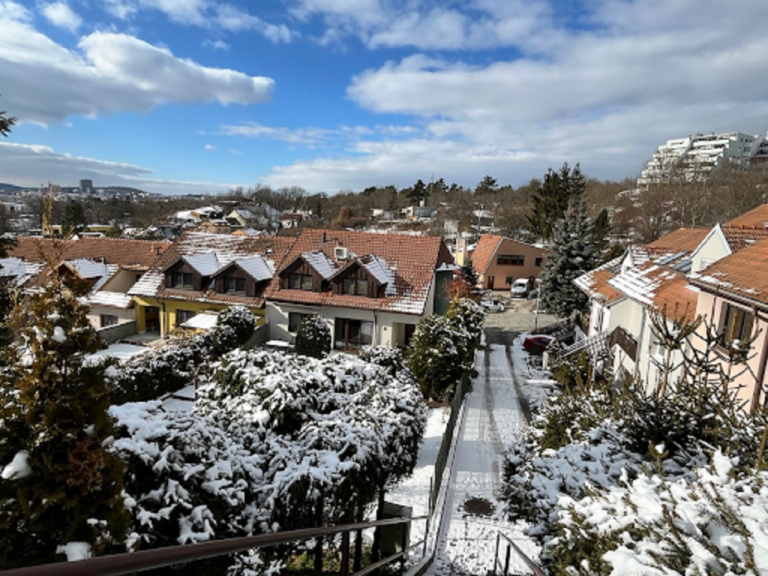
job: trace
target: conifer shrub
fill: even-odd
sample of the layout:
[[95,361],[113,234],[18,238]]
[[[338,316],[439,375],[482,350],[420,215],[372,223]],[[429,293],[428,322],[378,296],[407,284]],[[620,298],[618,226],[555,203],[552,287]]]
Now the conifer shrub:
[[[23,305],[17,306],[16,313],[19,339],[10,351],[13,361],[8,369],[0,371],[0,386],[4,398],[14,400],[0,406],[0,420],[3,430],[0,488],[0,568],[8,568],[63,560],[63,546],[80,541],[93,554],[118,550],[126,535],[129,519],[123,504],[123,464],[110,448],[113,436],[113,421],[109,415],[110,389],[104,378],[104,367],[85,365],[84,357],[100,349],[101,341],[87,318],[88,308],[78,301],[85,292],[84,286],[62,279],[53,266],[48,285],[40,292],[30,294]],[[9,463],[9,449],[18,450]],[[12,439],[6,438],[9,432],[16,436]]]
[[317,315],[310,315],[303,318],[297,330],[295,344],[295,350],[297,354],[314,358],[322,358],[328,355],[331,349],[331,334],[330,329],[326,321]]
[[398,348],[385,345],[378,345],[374,346],[364,346],[360,351],[358,356],[360,359],[382,367],[386,369],[388,373],[394,375],[402,372],[407,369],[402,351]]

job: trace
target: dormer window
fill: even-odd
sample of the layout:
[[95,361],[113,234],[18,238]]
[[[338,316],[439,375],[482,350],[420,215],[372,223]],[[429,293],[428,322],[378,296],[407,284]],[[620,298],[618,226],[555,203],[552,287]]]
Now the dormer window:
[[172,283],[174,288],[189,289],[193,288],[193,274],[185,272],[174,272],[172,275]]
[[245,288],[246,282],[245,278],[239,278],[231,276],[227,276],[225,279],[225,292],[236,292],[245,293]]
[[368,296],[368,281],[365,279],[344,278],[342,282],[342,294],[349,295],[353,295]]
[[294,289],[310,291],[312,290],[312,276],[309,274],[303,274],[298,272],[296,273],[291,273],[289,277],[289,288]]

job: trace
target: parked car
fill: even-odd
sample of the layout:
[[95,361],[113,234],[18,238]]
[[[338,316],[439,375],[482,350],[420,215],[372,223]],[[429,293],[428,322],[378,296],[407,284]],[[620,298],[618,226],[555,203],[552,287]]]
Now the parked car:
[[547,335],[533,335],[526,338],[523,343],[523,348],[532,355],[541,355],[547,348],[555,338]]
[[510,290],[510,295],[514,298],[525,298],[528,293],[529,289],[529,280],[524,278],[519,278],[512,283]]

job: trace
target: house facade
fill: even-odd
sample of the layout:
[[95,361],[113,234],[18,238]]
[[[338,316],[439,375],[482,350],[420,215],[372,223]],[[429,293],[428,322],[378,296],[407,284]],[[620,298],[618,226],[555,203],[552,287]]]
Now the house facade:
[[164,337],[198,314],[206,312],[217,312],[231,305],[244,305],[259,317],[259,326],[265,322],[264,293],[273,278],[275,269],[294,240],[274,237],[256,238],[193,232],[186,232],[155,262],[147,273],[129,292],[135,303],[138,332],[155,332]]
[[728,363],[727,342],[747,342],[751,337],[747,364],[738,369],[734,385],[745,409],[754,411],[763,403],[768,341],[765,337],[768,306],[768,279],[763,283],[762,268],[768,260],[768,230],[763,226],[733,226],[728,224],[710,229],[681,229],[644,246],[631,246],[623,256],[580,277],[575,283],[591,298],[589,337],[601,335],[610,339],[616,372],[641,379],[651,391],[658,385],[664,363],[678,368],[671,373],[672,379],[680,375],[683,352],[666,350],[656,330],[658,326],[674,327],[675,322],[703,319],[697,334],[688,338],[686,352],[689,356],[695,351],[704,352],[706,327],[711,326],[720,341],[714,351],[717,362]]
[[547,254],[545,249],[497,235],[483,234],[472,252],[468,254],[466,246],[460,239],[457,255],[457,263],[463,266],[467,259],[471,259],[478,277],[479,287],[492,290],[509,290],[514,281],[521,278],[531,281],[531,288],[543,269]]
[[451,281],[455,266],[447,248],[439,237],[367,233],[346,231],[306,229],[302,232],[283,261],[266,292],[269,338],[293,343],[300,320],[307,315],[317,314],[327,322],[332,334],[334,350],[353,350],[368,344],[406,346],[420,319],[433,313],[444,313],[448,306],[447,284]]

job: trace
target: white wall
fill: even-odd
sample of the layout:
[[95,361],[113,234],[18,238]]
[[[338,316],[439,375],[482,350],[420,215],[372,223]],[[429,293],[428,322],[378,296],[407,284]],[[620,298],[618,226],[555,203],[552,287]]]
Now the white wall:
[[113,315],[118,317],[118,324],[135,320],[135,313],[134,308],[126,309],[122,309],[105,306],[95,305],[97,306],[91,306],[88,315],[89,322],[96,329],[102,328],[101,323],[100,315]]

